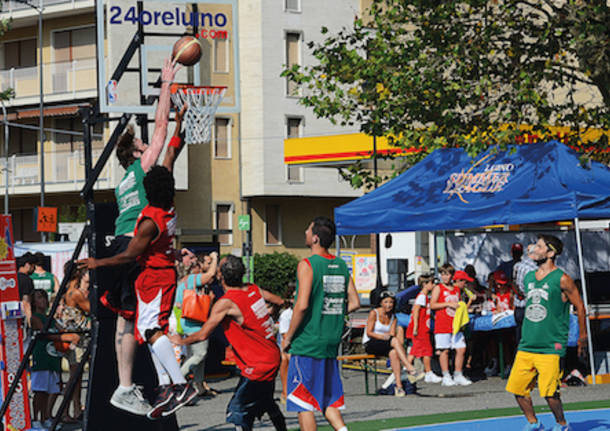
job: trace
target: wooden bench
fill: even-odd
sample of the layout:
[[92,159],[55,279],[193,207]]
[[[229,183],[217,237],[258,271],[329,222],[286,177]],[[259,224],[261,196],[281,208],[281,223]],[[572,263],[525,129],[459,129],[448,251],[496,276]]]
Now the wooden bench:
[[[377,368],[375,363],[377,359],[383,359],[374,355],[364,353],[366,354],[362,354],[342,355],[337,357],[337,360],[342,361],[355,361],[360,362],[360,367],[364,370],[365,390],[366,394],[370,395],[369,391],[368,374],[369,370],[373,371],[374,375],[375,389],[375,394],[377,393],[378,383],[378,375]],[[369,360],[371,360],[373,364],[369,364]]]

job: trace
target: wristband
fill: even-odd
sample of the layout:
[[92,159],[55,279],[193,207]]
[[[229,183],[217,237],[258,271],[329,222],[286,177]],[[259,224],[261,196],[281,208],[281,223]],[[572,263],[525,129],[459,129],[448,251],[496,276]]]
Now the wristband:
[[178,136],[173,136],[170,140],[170,141],[168,145],[169,147],[173,147],[177,149],[179,149],[181,144],[181,138]]

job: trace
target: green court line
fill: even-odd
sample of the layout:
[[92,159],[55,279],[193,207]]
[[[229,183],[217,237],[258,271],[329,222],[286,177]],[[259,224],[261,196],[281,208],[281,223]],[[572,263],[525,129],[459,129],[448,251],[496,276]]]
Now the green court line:
[[[410,426],[428,425],[438,423],[442,423],[498,417],[513,416],[522,414],[518,407],[512,408],[504,408],[469,411],[465,411],[395,418],[382,419],[358,422],[351,422],[347,424],[350,431],[377,431]],[[604,408],[610,408],[610,400],[599,400],[595,401],[564,403],[564,410],[568,411],[579,410],[586,410]],[[541,413],[551,412],[547,405],[535,407],[536,412]],[[332,427],[327,425],[317,428],[321,431],[332,431]]]

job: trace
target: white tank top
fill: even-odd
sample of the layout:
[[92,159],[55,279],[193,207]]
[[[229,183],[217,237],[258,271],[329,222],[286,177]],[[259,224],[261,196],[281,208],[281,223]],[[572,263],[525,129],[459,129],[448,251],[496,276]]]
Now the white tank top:
[[[387,324],[380,323],[378,311],[374,309],[376,315],[376,319],[375,324],[373,329],[373,333],[382,335],[390,333],[391,326],[396,316],[393,314],[389,323]],[[365,344],[371,339],[367,334],[366,327],[363,336],[363,344]]]

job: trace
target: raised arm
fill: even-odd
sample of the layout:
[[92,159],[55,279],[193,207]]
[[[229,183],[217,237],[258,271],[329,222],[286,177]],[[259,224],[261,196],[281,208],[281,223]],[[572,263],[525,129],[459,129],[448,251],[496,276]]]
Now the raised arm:
[[578,351],[578,356],[582,356],[586,353],[588,336],[587,332],[586,321],[587,316],[583,301],[577,287],[572,279],[569,275],[564,274],[560,281],[560,286],[562,293],[566,298],[575,308],[578,316],[579,328]]
[[208,319],[200,330],[182,339],[178,334],[169,335],[170,341],[177,345],[185,345],[194,343],[199,341],[203,341],[207,339],[215,328],[229,315],[233,306],[233,302],[227,299],[221,298],[212,308]]
[[265,301],[280,306],[284,305],[285,303],[284,299],[277,295],[270,292],[270,291],[260,288],[259,289],[260,291],[262,296]]
[[171,172],[173,172],[175,161],[182,150],[185,144],[184,139],[184,134],[181,130],[182,126],[182,121],[184,114],[188,107],[185,103],[179,112],[176,112],[175,121],[175,127],[174,134],[169,143],[164,157],[163,166],[167,168]]
[[111,257],[99,259],[90,258],[79,260],[78,264],[80,268],[85,267],[89,269],[94,269],[100,267],[121,265],[133,261],[144,253],[148,246],[158,234],[158,229],[155,224],[151,219],[146,218],[140,222],[137,234],[130,241],[126,250],[119,254]]
[[169,117],[169,112],[171,103],[170,96],[170,86],[180,66],[172,64],[168,57],[165,62],[161,72],[161,92],[159,98],[155,115],[155,128],[148,148],[142,154],[141,159],[141,165],[144,172],[148,172],[151,167],[155,165],[162,150],[166,139]]

